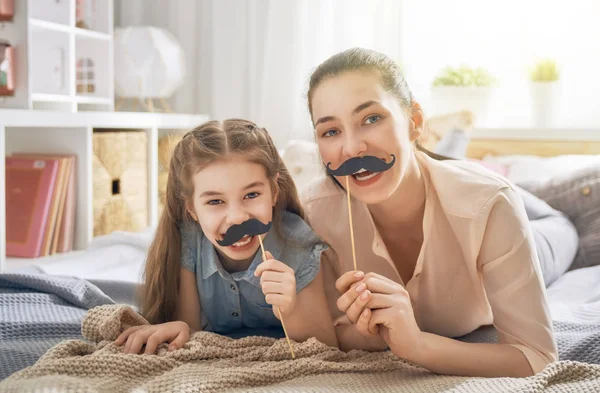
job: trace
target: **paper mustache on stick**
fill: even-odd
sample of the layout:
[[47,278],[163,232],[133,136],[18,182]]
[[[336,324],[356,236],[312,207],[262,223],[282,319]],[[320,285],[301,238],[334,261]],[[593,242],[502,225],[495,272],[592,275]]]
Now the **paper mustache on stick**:
[[347,160],[336,169],[331,169],[330,162],[327,165],[327,171],[330,175],[337,176],[348,176],[353,174],[362,169],[374,173],[382,172],[391,168],[395,162],[396,159],[394,154],[391,154],[392,160],[387,164],[383,159],[374,156],[354,157]]
[[391,168],[395,162],[396,159],[394,154],[390,154],[392,159],[388,164],[382,159],[374,156],[354,157],[347,160],[343,163],[335,170],[330,168],[331,163],[327,163],[327,173],[333,176],[346,176],[346,183],[347,201],[349,217],[350,232],[353,261],[355,272],[357,268],[355,246],[353,228],[350,191],[350,187],[349,176],[363,169],[373,173],[377,173],[385,171]]
[[245,235],[252,236],[258,235],[266,233],[270,230],[271,226],[271,222],[264,224],[256,218],[252,218],[240,224],[233,225],[227,229],[223,240],[215,240],[219,245],[223,247],[230,246],[241,240]]

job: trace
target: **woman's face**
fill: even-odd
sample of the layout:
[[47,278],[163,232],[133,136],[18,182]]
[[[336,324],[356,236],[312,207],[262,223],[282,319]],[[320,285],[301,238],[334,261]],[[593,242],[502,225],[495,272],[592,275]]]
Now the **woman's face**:
[[418,138],[420,133],[407,114],[407,110],[402,108],[397,97],[385,90],[377,72],[369,71],[351,71],[323,80],[313,92],[312,99],[312,119],[315,126],[316,139],[321,157],[325,164],[331,163],[329,168],[336,169],[353,157],[373,156],[383,160],[389,164],[394,154],[395,163],[388,169],[381,172],[360,171],[348,176],[336,176],[337,180],[346,188],[346,177],[349,182],[352,195],[363,202],[369,204],[381,203],[390,197],[402,181],[411,158],[414,154],[412,142]]

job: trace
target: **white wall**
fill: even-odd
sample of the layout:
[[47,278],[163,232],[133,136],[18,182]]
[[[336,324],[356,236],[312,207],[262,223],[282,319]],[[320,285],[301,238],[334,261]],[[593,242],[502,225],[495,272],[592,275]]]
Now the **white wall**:
[[267,128],[281,149],[290,138],[312,139],[312,131],[306,106],[305,94],[310,73],[318,64],[336,52],[355,46],[362,46],[382,51],[395,58],[399,58],[400,4],[398,0],[271,0],[176,0],[167,2],[163,0],[116,0],[115,5],[117,26],[148,24],[165,27],[172,31],[184,48],[188,57],[188,80],[170,101],[177,112],[208,113],[214,118],[245,117]]

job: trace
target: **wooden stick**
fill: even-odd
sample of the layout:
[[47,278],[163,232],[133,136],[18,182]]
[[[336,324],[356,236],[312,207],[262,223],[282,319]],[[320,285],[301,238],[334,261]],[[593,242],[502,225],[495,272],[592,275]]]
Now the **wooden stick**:
[[349,176],[346,176],[346,184],[347,198],[348,206],[349,220],[351,239],[352,253],[353,257],[354,269],[355,272],[357,269],[356,257],[355,250],[355,245],[353,229],[352,213],[351,208],[351,198],[350,193]]
[[[293,360],[295,357],[295,355],[293,351],[293,347],[292,346],[288,335],[287,332],[281,312],[279,308],[277,308],[277,310],[279,314],[279,316],[286,338],[291,354]],[[264,247],[261,236],[257,235],[259,239],[261,250],[262,252],[263,262],[266,261],[266,255]]]

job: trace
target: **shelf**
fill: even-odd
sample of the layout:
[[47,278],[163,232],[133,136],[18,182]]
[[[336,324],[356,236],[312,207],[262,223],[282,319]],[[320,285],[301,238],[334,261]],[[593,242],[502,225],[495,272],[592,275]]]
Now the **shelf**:
[[101,104],[112,105],[113,101],[113,100],[109,98],[90,96],[76,96],[74,100],[78,103],[91,104]]
[[55,94],[37,93],[33,93],[31,97],[32,101],[53,102],[71,102],[72,98],[71,97],[67,95]]
[[73,28],[74,32],[76,36],[81,37],[110,41],[112,37],[111,36],[110,34],[86,29],[78,28]]
[[92,124],[94,128],[140,128],[185,129],[191,128],[209,120],[209,115],[152,113],[136,112],[79,112],[66,115],[60,112],[14,109],[0,109],[0,127],[40,127],[44,128],[59,127],[87,127]]
[[30,19],[29,22],[30,26],[37,28],[61,32],[70,33],[73,29],[69,26],[64,24],[46,21],[38,19]]

